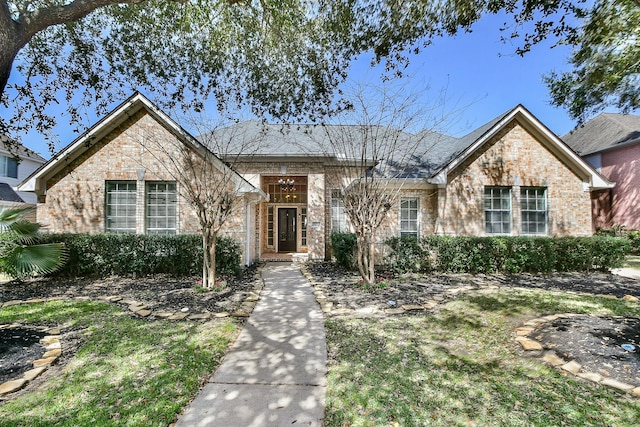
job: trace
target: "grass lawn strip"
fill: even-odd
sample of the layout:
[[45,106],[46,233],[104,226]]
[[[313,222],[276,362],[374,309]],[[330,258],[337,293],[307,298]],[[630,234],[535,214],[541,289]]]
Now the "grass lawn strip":
[[133,318],[118,308],[105,303],[69,301],[50,302],[7,307],[0,310],[0,323],[15,322],[34,325],[64,325],[65,329],[82,329],[83,341],[76,354],[68,362],[58,377],[52,377],[47,373],[41,386],[8,401],[0,406],[0,418],[3,426],[66,426],[89,425],[112,426],[165,426],[174,421],[176,416],[198,391],[200,386],[218,366],[230,343],[239,331],[237,320],[227,318],[201,323],[188,322],[154,321]]
[[524,357],[519,345],[513,339],[513,329],[524,319],[544,315],[567,312],[619,316],[640,316],[640,304],[608,298],[537,290],[501,289],[470,293],[450,302],[432,316],[420,315],[379,319],[331,318],[326,321],[329,356],[326,426],[369,426],[376,425],[425,426],[467,426],[471,425],[530,426],[568,425],[575,426],[637,426],[640,402],[610,389],[568,376],[536,359]]

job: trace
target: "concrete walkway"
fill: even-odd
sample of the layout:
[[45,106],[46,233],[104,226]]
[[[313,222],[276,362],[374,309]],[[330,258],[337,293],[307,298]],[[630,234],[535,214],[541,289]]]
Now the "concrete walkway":
[[268,263],[263,270],[264,288],[259,301],[235,343],[212,378],[176,423],[177,427],[194,426],[323,426],[326,386],[326,341],[322,314],[314,297],[309,283],[302,275],[298,266],[292,263]]

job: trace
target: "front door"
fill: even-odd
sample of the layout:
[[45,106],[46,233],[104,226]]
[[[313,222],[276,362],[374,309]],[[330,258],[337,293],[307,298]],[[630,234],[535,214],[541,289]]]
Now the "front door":
[[278,252],[295,252],[297,248],[296,246],[297,234],[296,224],[297,212],[297,208],[278,208]]

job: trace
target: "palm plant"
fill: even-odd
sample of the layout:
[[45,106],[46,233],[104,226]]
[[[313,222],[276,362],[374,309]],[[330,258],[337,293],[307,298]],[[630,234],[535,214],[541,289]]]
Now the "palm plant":
[[14,208],[6,209],[0,212],[0,271],[18,279],[33,276],[48,274],[58,269],[66,260],[67,254],[63,243],[38,244],[37,238],[41,225],[28,219],[29,215],[33,215],[34,207],[25,208]]

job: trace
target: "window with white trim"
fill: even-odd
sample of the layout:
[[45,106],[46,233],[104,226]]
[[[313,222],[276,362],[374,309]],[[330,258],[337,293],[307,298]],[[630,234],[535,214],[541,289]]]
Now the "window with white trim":
[[146,182],[146,230],[147,234],[176,234],[177,212],[177,190],[175,182]]
[[18,162],[16,158],[4,155],[0,155],[0,177],[17,178],[18,176]]
[[402,198],[400,201],[400,237],[412,236],[417,238],[419,233],[418,220],[418,215],[419,203],[418,198]]
[[136,233],[136,181],[108,181],[106,184],[106,221],[105,228],[106,232],[121,233]]
[[511,234],[511,187],[485,187],[484,192],[485,230],[487,234]]
[[520,195],[522,230],[522,234],[543,235],[547,234],[547,213],[546,192],[546,188],[526,187],[521,187]]
[[331,195],[331,231],[339,233],[344,232],[348,232],[348,223],[343,199],[340,190],[332,190]]

